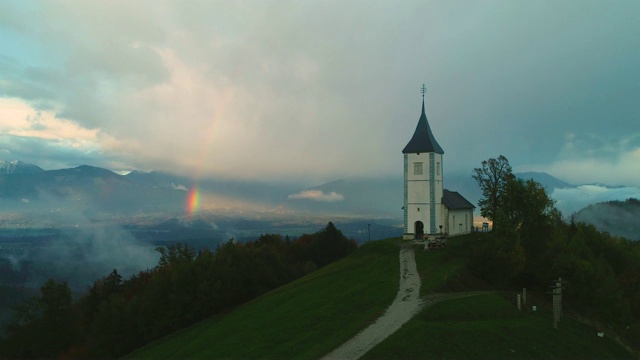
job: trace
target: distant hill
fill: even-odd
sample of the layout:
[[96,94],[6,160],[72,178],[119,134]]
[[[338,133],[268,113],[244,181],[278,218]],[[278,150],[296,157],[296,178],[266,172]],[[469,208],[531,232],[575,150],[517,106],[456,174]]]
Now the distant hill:
[[571,185],[545,172],[523,172],[521,173],[515,173],[516,177],[524,180],[531,179],[541,184],[549,192],[550,192],[557,188],[572,188],[576,186]]
[[74,168],[33,172],[25,172],[0,174],[0,198],[5,200],[0,203],[0,207],[4,210],[37,211],[47,211],[51,209],[73,209],[84,213],[89,216],[94,213],[103,212],[127,214],[141,210],[148,210],[164,208],[175,210],[177,204],[182,205],[184,201],[184,191],[162,189],[133,182],[128,178],[106,169],[85,165]]
[[299,210],[309,210],[319,212],[375,214],[383,216],[401,217],[403,183],[401,178],[348,178],[329,182],[302,190],[288,195],[287,200],[287,206]]
[[574,216],[576,221],[582,222],[594,225],[598,230],[607,232],[613,235],[624,237],[633,240],[640,240],[640,200],[631,198],[624,201],[609,201],[590,205],[579,211]]
[[[67,207],[72,206],[79,209],[88,209],[92,212],[128,213],[140,211],[148,211],[171,212],[184,210],[185,202],[188,190],[197,185],[201,195],[208,194],[220,198],[272,205],[286,203],[287,195],[299,188],[288,185],[276,185],[258,182],[232,180],[206,179],[197,182],[189,177],[159,172],[145,172],[135,171],[125,175],[119,175],[107,169],[86,165],[82,165],[74,168],[45,171],[36,166],[19,162],[4,162],[0,172],[0,199],[5,199],[0,204],[0,208],[24,210]],[[222,206],[222,201],[215,202]]]

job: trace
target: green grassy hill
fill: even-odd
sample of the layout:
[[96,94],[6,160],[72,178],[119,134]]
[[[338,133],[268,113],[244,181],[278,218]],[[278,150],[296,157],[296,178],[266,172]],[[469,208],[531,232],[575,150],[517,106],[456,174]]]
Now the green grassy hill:
[[[225,314],[207,320],[155,342],[130,354],[129,358],[320,358],[352,337],[382,314],[395,297],[399,281],[399,238],[367,243],[350,256],[296,281],[264,295]],[[366,358],[457,357],[503,357],[565,358],[570,357],[611,358],[630,357],[628,353],[609,339],[597,337],[594,330],[565,318],[559,330],[552,329],[550,314],[540,311],[535,313],[521,312],[497,294],[483,294],[461,299],[447,300],[426,308],[396,333],[366,354]],[[453,256],[445,250],[434,252],[424,252],[417,248],[416,259],[422,282],[421,294],[426,295],[441,289],[452,280],[464,265],[464,259]],[[476,283],[461,289],[459,283],[456,290],[475,290]],[[453,241],[462,242],[466,240],[462,237]]]
[[365,355],[364,359],[395,358],[527,358],[539,358],[543,359],[562,358],[598,359],[603,358],[630,358],[629,353],[610,339],[596,337],[596,331],[564,317],[556,331],[551,324],[551,314],[543,311],[532,313],[518,311],[516,307],[497,294],[483,294],[475,296],[450,300],[438,303],[424,310],[397,332],[389,337]]
[[399,281],[398,277],[399,261],[397,240],[371,242],[343,261],[338,261],[294,282],[266,294],[238,308],[226,315],[204,321],[192,327],[153,343],[131,354],[134,358],[288,358],[318,358],[332,350],[382,314],[395,297]]

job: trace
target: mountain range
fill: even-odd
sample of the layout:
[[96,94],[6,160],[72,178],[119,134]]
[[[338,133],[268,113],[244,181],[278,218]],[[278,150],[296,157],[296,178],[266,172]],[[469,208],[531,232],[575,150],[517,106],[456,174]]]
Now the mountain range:
[[[154,171],[150,172],[134,171],[123,176],[107,169],[85,165],[67,169],[44,170],[37,166],[19,161],[1,161],[0,166],[0,210],[6,211],[61,212],[72,209],[92,218],[107,214],[122,216],[146,214],[184,214],[189,190],[198,190],[200,210],[246,216],[251,213],[290,215],[295,214],[334,214],[344,216],[402,219],[402,177],[372,178],[356,177],[337,180],[315,186],[307,187],[295,184],[209,178],[196,181],[187,176]],[[545,172],[526,172],[516,174],[520,179],[532,179],[542,184],[566,216],[574,213],[590,204],[602,201],[623,200],[634,195],[635,187],[614,187],[600,184],[582,185],[571,185]],[[445,188],[459,192],[473,204],[477,204],[482,194],[471,174],[445,174]],[[597,193],[599,197],[592,197],[590,191]],[[606,198],[601,194],[610,194],[612,198]],[[632,189],[623,192],[619,189]]]

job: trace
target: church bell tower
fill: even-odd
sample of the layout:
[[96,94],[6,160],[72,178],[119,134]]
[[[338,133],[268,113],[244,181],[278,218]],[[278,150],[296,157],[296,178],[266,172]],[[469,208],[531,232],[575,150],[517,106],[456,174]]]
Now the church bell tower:
[[423,85],[421,91],[423,97],[422,106],[422,112],[413,136],[403,150],[404,164],[404,239],[419,239],[442,232],[443,208],[442,204],[443,190],[443,150],[435,139],[431,130],[425,113],[424,96],[427,88]]

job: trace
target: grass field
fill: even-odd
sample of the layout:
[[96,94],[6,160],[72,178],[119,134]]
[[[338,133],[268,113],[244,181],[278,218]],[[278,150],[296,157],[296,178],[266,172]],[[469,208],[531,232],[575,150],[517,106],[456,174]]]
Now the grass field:
[[596,337],[596,331],[565,317],[561,322],[558,330],[552,329],[551,314],[543,312],[522,312],[497,294],[485,294],[470,297],[445,301],[427,308],[399,330],[362,357],[368,359],[391,358],[540,358],[548,359],[569,358],[581,359],[606,358],[632,358],[629,353],[609,339]]
[[421,296],[435,292],[445,285],[451,277],[456,275],[458,271],[464,267],[465,260],[461,258],[452,258],[448,252],[444,250],[430,251],[425,251],[421,247],[414,247],[416,263],[421,280],[421,288],[420,290]]
[[354,254],[292,283],[280,288],[237,308],[225,316],[210,319],[144,347],[131,354],[131,358],[302,358],[307,359],[318,358],[329,352],[356,334],[383,313],[396,296],[399,280],[399,239],[390,239],[365,244]]
[[[130,358],[234,358],[317,359],[330,352],[355,335],[382,314],[395,298],[399,281],[399,238],[367,243],[350,256],[294,282],[264,295],[225,314],[207,320],[155,342],[130,354]],[[465,298],[443,301],[425,309],[395,333],[366,354],[365,358],[622,358],[630,356],[625,350],[606,338],[598,338],[593,330],[569,319],[564,318],[558,331],[551,328],[551,314],[541,311],[535,313],[521,312],[497,294],[484,294]],[[483,289],[485,285],[470,275],[453,285],[465,263],[464,258],[456,255],[470,238],[460,237],[451,240],[451,246],[443,250],[426,252],[416,247],[416,260],[422,283],[421,294],[426,295],[441,291],[462,291]]]

